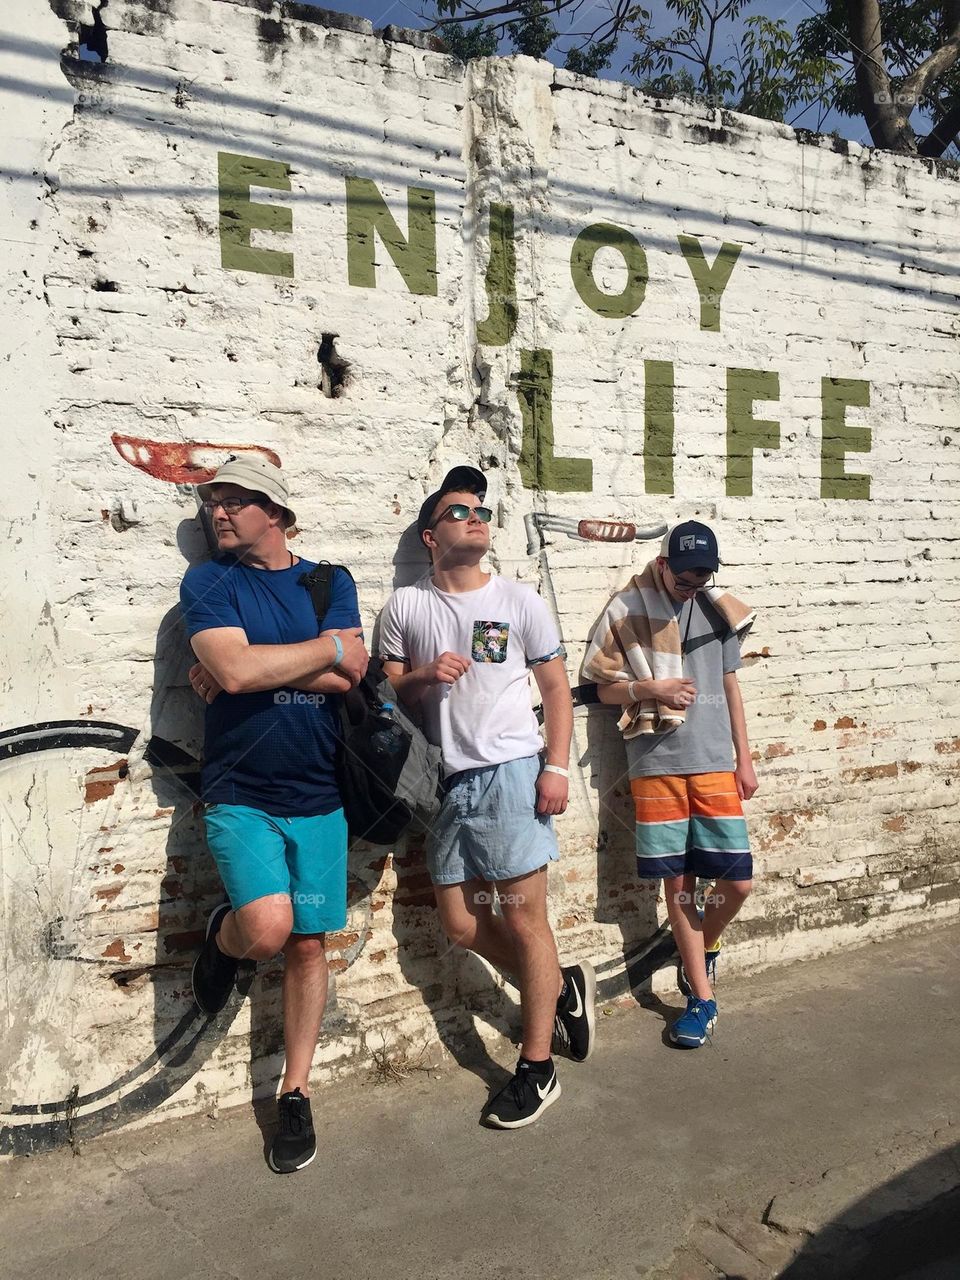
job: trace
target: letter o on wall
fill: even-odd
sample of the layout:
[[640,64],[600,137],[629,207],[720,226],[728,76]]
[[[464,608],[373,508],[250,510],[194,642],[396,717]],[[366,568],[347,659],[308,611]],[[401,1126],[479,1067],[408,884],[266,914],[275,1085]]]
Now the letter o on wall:
[[[623,228],[608,223],[596,223],[584,229],[574,242],[571,253],[571,276],[575,287],[583,303],[597,314],[609,319],[623,319],[635,313],[643,303],[648,277],[647,259],[643,248],[633,235]],[[622,255],[627,271],[627,283],[620,294],[608,294],[600,290],[593,275],[593,262],[598,251],[604,247],[613,248]]]

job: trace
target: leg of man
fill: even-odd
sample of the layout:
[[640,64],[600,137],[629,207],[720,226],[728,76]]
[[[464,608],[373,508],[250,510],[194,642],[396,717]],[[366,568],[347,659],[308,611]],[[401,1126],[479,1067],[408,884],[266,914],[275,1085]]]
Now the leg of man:
[[285,1094],[298,1088],[303,1096],[309,1096],[309,1073],[318,1038],[327,996],[328,984],[328,968],[325,950],[325,933],[311,935],[291,934],[284,947],[285,963],[282,988],[285,1055],[285,1073],[280,1092]]
[[208,843],[217,864],[230,903],[216,906],[208,921],[206,937],[193,967],[192,980],[195,1000],[203,1012],[212,1017],[225,1006],[234,987],[239,960],[268,958],[281,950],[292,925],[288,870],[285,857],[285,839],[276,818],[250,806],[212,805],[206,809],[205,821]]
[[523,1025],[521,1055],[529,1061],[543,1061],[549,1058],[558,998],[562,983],[556,944],[547,918],[546,903],[547,870],[545,866],[532,873],[500,882],[497,886],[503,918],[512,939],[517,959],[516,975],[520,986]]
[[269,959],[283,951],[293,925],[293,914],[289,893],[274,893],[255,900],[224,916],[218,937],[219,946],[225,953],[238,959],[257,960]]
[[487,882],[477,877],[459,884],[434,884],[434,891],[442,926],[451,943],[474,952],[508,974],[518,977],[518,958],[512,934],[505,921],[493,912],[494,888]]
[[691,873],[663,878],[663,883],[668,918],[690,987],[694,996],[700,999],[712,1000],[714,995],[706,975],[704,938],[704,927],[697,913],[695,901],[696,875]]
[[735,917],[741,908],[752,888],[752,880],[731,880],[722,878],[716,880],[714,887],[708,897],[702,923],[704,950],[714,950],[724,929]]

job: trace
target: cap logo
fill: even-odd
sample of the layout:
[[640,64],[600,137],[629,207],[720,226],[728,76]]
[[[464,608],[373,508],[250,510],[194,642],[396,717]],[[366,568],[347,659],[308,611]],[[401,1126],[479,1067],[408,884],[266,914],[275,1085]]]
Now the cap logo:
[[688,535],[681,535],[679,539],[679,551],[693,551],[696,547],[696,537],[693,533]]

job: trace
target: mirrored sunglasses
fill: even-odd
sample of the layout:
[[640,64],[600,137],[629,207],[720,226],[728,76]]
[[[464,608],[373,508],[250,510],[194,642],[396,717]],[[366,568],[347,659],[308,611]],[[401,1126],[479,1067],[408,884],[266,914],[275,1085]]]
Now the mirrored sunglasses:
[[432,524],[427,527],[431,530],[449,515],[454,521],[461,522],[467,520],[471,514],[475,514],[482,523],[489,523],[492,519],[492,509],[482,506],[472,507],[459,503],[449,505]]

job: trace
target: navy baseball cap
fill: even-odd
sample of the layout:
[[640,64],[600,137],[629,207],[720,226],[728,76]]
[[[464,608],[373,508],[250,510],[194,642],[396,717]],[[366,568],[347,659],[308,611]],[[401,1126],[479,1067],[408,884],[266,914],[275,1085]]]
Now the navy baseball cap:
[[708,570],[715,573],[720,563],[718,543],[714,533],[707,525],[691,520],[677,524],[669,530],[662,542],[660,554],[664,557],[675,574],[687,571]]
[[478,469],[468,466],[457,466],[448,471],[439,488],[425,499],[420,509],[417,522],[417,530],[421,540],[423,533],[430,527],[434,510],[440,500],[445,494],[453,492],[470,492],[482,500],[486,496],[487,484],[484,474]]

